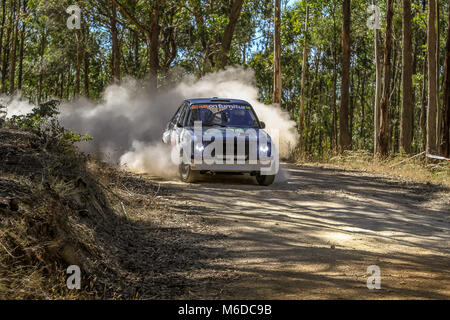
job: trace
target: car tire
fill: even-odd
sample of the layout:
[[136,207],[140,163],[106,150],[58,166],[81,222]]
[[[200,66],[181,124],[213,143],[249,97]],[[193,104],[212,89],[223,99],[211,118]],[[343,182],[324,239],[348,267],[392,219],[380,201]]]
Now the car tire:
[[196,174],[197,173],[193,170],[192,170],[190,165],[189,164],[185,164],[181,163],[179,167],[179,171],[181,180],[186,183],[191,183],[195,182]]
[[273,184],[275,179],[275,175],[262,175],[258,174],[257,176],[256,174],[256,179],[259,185],[264,186],[269,186]]

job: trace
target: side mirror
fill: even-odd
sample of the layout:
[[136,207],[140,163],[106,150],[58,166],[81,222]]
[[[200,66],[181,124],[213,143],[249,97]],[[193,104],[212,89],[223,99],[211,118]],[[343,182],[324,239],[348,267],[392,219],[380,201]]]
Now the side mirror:
[[260,121],[260,127],[261,129],[265,129],[266,128],[266,124],[264,122]]

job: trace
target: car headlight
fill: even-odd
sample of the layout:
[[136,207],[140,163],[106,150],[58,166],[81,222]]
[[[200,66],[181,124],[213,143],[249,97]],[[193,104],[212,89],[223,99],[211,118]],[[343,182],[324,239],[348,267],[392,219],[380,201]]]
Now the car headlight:
[[266,153],[269,151],[269,147],[266,143],[266,145],[260,145],[259,150],[261,151],[259,152]]
[[203,152],[205,148],[202,144],[197,144],[195,147],[196,151],[201,152]]

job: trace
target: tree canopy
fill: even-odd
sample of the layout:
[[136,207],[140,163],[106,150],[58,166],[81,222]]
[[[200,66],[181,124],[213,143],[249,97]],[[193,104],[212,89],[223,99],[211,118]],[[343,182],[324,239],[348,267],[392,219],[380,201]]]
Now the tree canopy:
[[[92,99],[100,99],[106,86],[127,77],[145,81],[149,87],[160,88],[175,83],[188,73],[198,77],[234,64],[254,70],[261,101],[270,104],[274,98],[274,22],[276,1],[224,0],[153,0],[149,1],[127,0],[2,0],[0,11],[0,51],[1,89],[3,94],[14,95],[19,93],[24,98],[36,103],[52,99],[69,100],[82,96]],[[280,42],[281,48],[281,105],[297,123],[302,123],[303,153],[313,157],[320,157],[350,148],[374,151],[374,109],[376,94],[375,32],[368,27],[367,22],[371,15],[369,7],[374,1],[360,0],[344,1],[350,8],[343,11],[343,1],[295,0],[281,2]],[[383,85],[381,142],[387,155],[400,152],[417,153],[427,148],[427,116],[436,117],[428,121],[428,138],[433,140],[431,151],[448,155],[449,89],[447,72],[448,62],[448,1],[379,1],[381,62],[385,71]],[[71,29],[66,26],[70,14],[65,11],[71,4],[81,8],[80,29]],[[406,44],[411,52],[411,61],[405,60],[403,24],[406,16],[411,37]],[[344,148],[339,148],[339,140],[348,133]],[[429,18],[435,18],[435,28],[430,27]],[[349,64],[344,56],[348,52]],[[391,69],[386,71],[386,61]],[[300,116],[301,103],[304,111]]]

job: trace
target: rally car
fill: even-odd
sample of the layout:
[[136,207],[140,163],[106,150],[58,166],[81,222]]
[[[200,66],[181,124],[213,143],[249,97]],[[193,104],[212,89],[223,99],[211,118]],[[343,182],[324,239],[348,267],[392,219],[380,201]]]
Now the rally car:
[[181,180],[188,183],[194,182],[200,174],[249,174],[255,177],[260,185],[267,186],[272,184],[278,171],[278,152],[275,144],[265,130],[265,124],[259,120],[252,106],[247,102],[242,100],[213,98],[209,99],[188,99],[183,102],[168,124],[162,138],[163,142],[173,146],[172,159],[177,156]]

